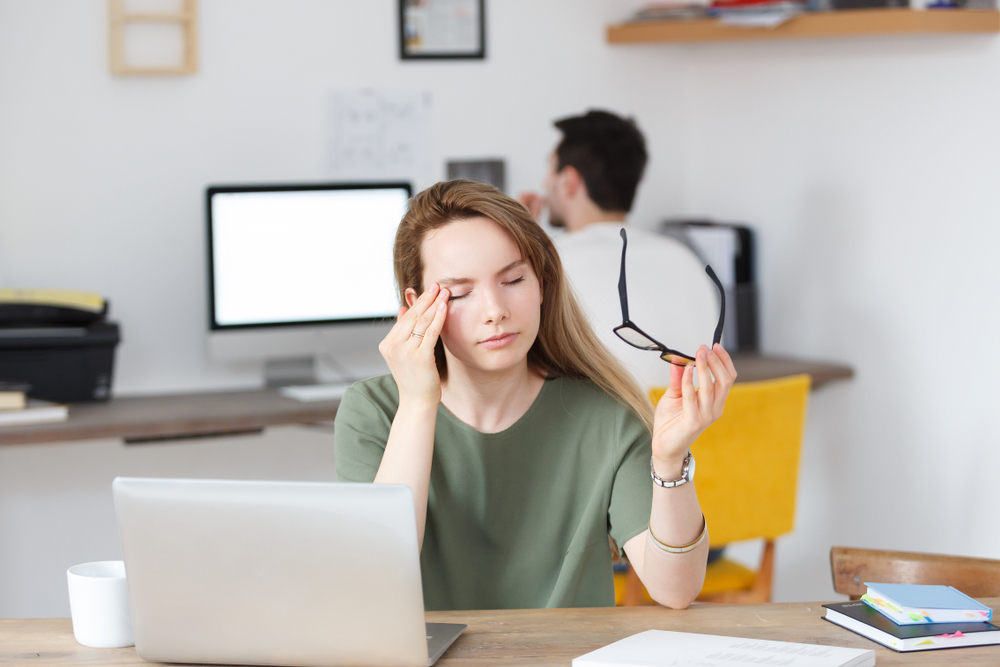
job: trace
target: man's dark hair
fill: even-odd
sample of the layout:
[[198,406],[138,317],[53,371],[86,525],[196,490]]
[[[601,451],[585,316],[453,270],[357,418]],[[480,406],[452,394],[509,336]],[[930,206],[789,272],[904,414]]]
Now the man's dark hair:
[[591,200],[602,210],[630,212],[637,188],[641,179],[647,159],[644,137],[632,118],[626,119],[605,111],[591,110],[584,115],[560,119],[554,123],[564,136],[556,148],[557,172],[571,165],[581,174]]

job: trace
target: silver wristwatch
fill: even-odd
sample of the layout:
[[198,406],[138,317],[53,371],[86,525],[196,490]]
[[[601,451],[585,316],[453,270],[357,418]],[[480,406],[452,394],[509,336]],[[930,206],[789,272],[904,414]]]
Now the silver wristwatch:
[[673,480],[663,480],[656,475],[653,465],[653,459],[651,456],[650,465],[650,472],[653,483],[663,488],[670,488],[682,485],[693,480],[695,472],[695,460],[689,450],[684,460],[682,474],[680,478]]

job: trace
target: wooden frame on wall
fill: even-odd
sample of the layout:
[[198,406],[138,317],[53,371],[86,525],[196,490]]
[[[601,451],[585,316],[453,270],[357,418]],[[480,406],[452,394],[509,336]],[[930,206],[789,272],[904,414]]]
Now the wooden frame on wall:
[[405,60],[428,60],[485,59],[486,28],[485,21],[485,0],[398,0],[399,43],[400,59]]
[[[116,75],[178,75],[193,74],[198,71],[197,25],[198,21],[198,0],[182,0],[182,10],[178,13],[144,12],[127,12],[125,6],[125,0],[109,0],[109,41],[110,71]],[[125,46],[125,33],[129,23],[181,23],[184,44],[182,61],[179,65],[161,67],[128,65]]]

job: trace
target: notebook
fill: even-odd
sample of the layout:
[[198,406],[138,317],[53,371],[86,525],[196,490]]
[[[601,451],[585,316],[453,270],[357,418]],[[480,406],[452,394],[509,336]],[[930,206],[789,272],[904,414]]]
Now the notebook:
[[927,623],[947,623],[972,621],[979,622],[992,620],[992,610],[951,586],[873,583],[865,582],[869,592],[862,596],[862,600],[897,623],[905,625]]

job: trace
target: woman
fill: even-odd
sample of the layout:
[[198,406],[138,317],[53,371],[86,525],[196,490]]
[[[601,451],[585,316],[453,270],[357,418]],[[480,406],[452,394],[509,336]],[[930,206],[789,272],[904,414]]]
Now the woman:
[[678,480],[684,474],[689,445],[720,413],[736,374],[729,356],[720,346],[700,348],[695,357],[701,388],[693,389],[694,365],[671,368],[671,386],[656,410],[593,333],[564,280],[559,258],[550,240],[520,204],[490,186],[454,180],[433,186],[414,197],[396,233],[393,264],[402,303],[396,324],[379,346],[392,374],[355,384],[344,396],[334,425],[337,468],[341,481],[406,484],[413,492],[427,609],[518,608],[614,605],[614,593],[608,535],[625,554],[656,602],[675,608],[687,607],[701,589],[708,550],[707,530],[692,483],[653,488],[649,466],[660,480]]

